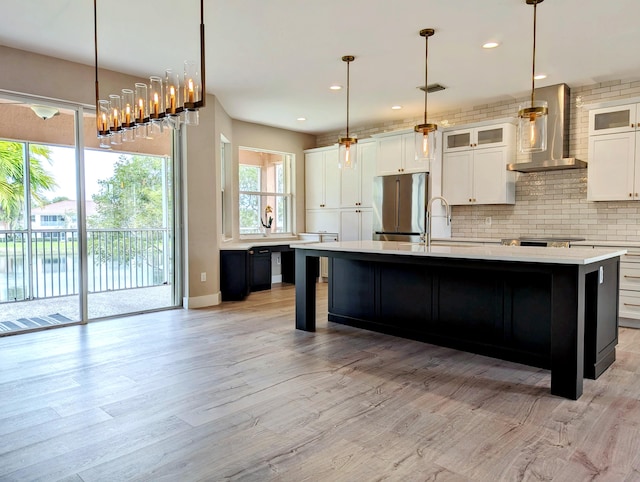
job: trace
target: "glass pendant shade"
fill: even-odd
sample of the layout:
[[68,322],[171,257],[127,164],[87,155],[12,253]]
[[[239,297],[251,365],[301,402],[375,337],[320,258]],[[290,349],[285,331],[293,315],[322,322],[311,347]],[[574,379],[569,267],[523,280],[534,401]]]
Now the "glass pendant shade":
[[431,28],[426,28],[419,32],[420,36],[425,38],[425,68],[424,101],[424,123],[414,126],[415,138],[415,161],[430,162],[435,161],[436,143],[436,137],[437,125],[432,123],[427,123],[428,73],[428,38],[434,35],[435,30]]
[[98,105],[98,109],[96,121],[97,121],[97,128],[98,136],[101,138],[107,137],[110,133],[109,125],[109,121],[111,112],[110,104],[108,100],[99,100]]
[[548,106],[546,101],[538,100],[534,100],[533,103],[529,101],[519,106],[518,136],[519,152],[526,153],[541,152],[547,150],[547,130]]
[[157,76],[150,76],[149,101],[149,116],[152,121],[158,121],[164,117],[164,106],[163,83],[162,79]]
[[135,92],[136,114],[135,118],[137,124],[142,124],[148,122],[148,88],[146,84],[142,83],[135,83]]
[[416,155],[415,160],[429,162],[435,161],[436,155],[435,156],[436,148],[436,137],[437,125],[433,124],[422,124],[414,127],[415,135],[415,149]]
[[180,81],[179,75],[171,71],[173,70],[166,70],[165,73],[165,113],[170,116],[178,115],[182,110],[181,98]]
[[199,70],[200,64],[193,61],[184,61],[184,104],[186,109],[195,109],[202,100],[201,78]]
[[186,109],[184,112],[184,119],[185,125],[194,126],[198,126],[199,124],[199,110],[195,109],[194,110],[190,109]]
[[339,138],[339,150],[338,169],[352,169],[356,168],[358,152],[357,147],[357,138],[353,137],[346,137],[342,138]]
[[135,126],[135,98],[134,91],[130,89],[122,89],[121,93],[122,95],[123,121],[123,128],[128,129],[133,129]]

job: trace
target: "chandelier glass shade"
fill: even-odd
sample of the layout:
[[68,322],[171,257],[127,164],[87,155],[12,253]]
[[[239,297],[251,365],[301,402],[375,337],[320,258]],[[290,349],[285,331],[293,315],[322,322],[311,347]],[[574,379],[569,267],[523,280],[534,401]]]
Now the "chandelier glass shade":
[[97,135],[103,148],[144,138],[151,138],[162,133],[165,128],[179,129],[181,125],[199,125],[199,109],[205,107],[204,86],[205,79],[204,0],[200,0],[200,62],[185,60],[183,72],[166,69],[164,77],[150,75],[148,83],[136,82],[133,89],[125,88],[118,94],[109,94],[108,99],[101,99],[99,91],[98,64],[97,0],[94,1],[95,88],[96,94],[96,113]]

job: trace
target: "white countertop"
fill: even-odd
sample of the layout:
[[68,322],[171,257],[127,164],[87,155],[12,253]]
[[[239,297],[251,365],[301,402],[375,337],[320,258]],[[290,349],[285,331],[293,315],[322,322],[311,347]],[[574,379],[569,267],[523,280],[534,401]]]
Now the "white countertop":
[[571,245],[572,247],[576,246],[580,247],[581,246],[604,246],[625,247],[636,248],[640,247],[640,242],[636,241],[596,241],[584,240],[586,241],[572,242]]
[[220,249],[221,251],[230,250],[248,250],[252,248],[278,246],[285,245],[294,247],[299,244],[303,244],[314,243],[315,241],[304,240],[295,238],[289,238],[266,237],[262,238],[258,238],[249,240],[244,240],[241,242],[230,242],[221,244]]
[[601,248],[558,248],[536,247],[506,246],[441,246],[433,245],[429,248],[419,243],[380,241],[348,241],[342,242],[291,244],[294,248],[360,253],[383,254],[479,260],[561,264],[585,265],[620,256],[626,253],[626,250]]

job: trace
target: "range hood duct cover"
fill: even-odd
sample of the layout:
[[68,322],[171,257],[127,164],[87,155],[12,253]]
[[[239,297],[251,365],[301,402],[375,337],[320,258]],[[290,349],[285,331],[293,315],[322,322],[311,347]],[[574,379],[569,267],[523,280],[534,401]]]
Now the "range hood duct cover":
[[507,166],[507,170],[522,172],[536,172],[552,170],[586,168],[587,162],[569,156],[570,103],[570,90],[567,84],[559,84],[535,89],[535,98],[539,100],[547,100],[548,106],[547,151],[533,153],[531,162],[512,163]]

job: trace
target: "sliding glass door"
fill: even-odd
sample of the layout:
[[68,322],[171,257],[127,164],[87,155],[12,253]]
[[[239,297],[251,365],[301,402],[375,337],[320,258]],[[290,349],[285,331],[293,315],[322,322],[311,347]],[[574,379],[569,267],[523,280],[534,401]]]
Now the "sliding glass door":
[[3,127],[0,131],[0,314],[0,334],[48,327],[81,321],[79,295],[78,204],[75,136],[76,112],[72,109],[47,107],[53,115],[45,121],[29,104],[13,99],[0,99],[0,117]]
[[[135,142],[101,147],[95,135],[95,118],[93,114],[85,115],[79,106],[34,105],[31,100],[0,95],[0,335],[112,316],[178,306],[181,298],[176,281],[178,259],[176,251],[175,189],[179,168],[174,161],[179,136],[169,129]],[[37,111],[36,107],[48,109],[46,117]]]
[[174,259],[174,230],[173,161],[170,152],[166,155],[123,152],[85,149],[85,183],[87,224],[87,255],[88,315],[89,319],[168,307],[176,305]]

